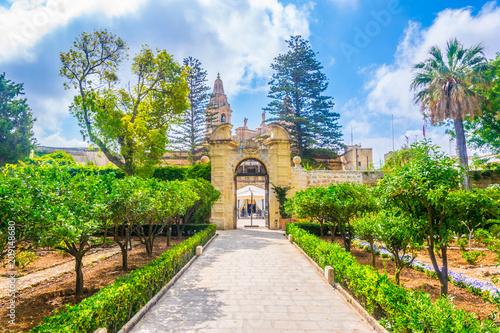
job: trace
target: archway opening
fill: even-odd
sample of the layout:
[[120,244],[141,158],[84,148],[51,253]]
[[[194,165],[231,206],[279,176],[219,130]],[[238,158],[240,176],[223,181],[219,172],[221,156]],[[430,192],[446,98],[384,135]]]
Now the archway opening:
[[249,158],[240,162],[237,166],[235,172],[235,203],[234,228],[263,227],[269,228],[269,177],[265,165],[259,160],[253,158]]

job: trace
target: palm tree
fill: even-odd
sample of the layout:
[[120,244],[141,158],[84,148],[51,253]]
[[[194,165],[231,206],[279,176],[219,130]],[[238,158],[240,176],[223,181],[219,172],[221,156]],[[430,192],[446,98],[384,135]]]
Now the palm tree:
[[[473,87],[487,82],[485,70],[490,67],[484,55],[484,50],[481,44],[467,49],[455,38],[447,42],[445,59],[440,49],[436,46],[431,47],[429,52],[431,57],[413,67],[417,71],[410,88],[415,91],[414,103],[420,103],[422,113],[431,120],[431,124],[439,124],[448,119],[453,120],[455,129],[460,164],[467,170],[468,162],[463,122],[464,118],[482,115],[479,102],[481,97],[473,91]],[[466,175],[463,181],[464,188],[468,189],[470,184]]]

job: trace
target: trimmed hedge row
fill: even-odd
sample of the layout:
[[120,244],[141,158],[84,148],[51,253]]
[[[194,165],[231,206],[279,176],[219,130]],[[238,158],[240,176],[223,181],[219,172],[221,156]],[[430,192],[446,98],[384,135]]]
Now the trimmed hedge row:
[[[205,229],[211,225],[207,223],[205,224],[183,224],[184,229],[182,231],[182,236],[186,237],[191,236]],[[171,237],[178,237],[177,230],[177,225],[172,223],[171,228]],[[149,230],[149,225],[142,226],[144,234],[148,234]],[[152,225],[154,231],[162,227],[159,223],[158,225]],[[160,235],[166,236],[169,229],[165,228]],[[137,236],[137,234],[134,230],[131,234],[133,236]],[[121,229],[119,229],[119,232],[122,232]]]
[[329,234],[329,229],[327,225],[322,226],[318,223],[308,222],[298,222],[294,224],[300,228],[305,230],[309,233],[319,237],[320,235],[321,237],[321,229],[323,229],[323,235],[325,236]]
[[165,181],[179,180],[196,179],[200,178],[211,182],[211,164],[209,163],[207,164],[199,164],[184,166],[169,165],[158,167],[156,167],[153,173],[152,178],[154,178]]
[[198,245],[204,245],[215,233],[216,225],[209,225],[206,229],[196,234],[192,237],[168,250],[150,263],[133,271],[128,275],[120,277],[112,284],[103,288],[97,293],[74,306],[70,306],[51,317],[46,318],[45,322],[34,328],[31,332],[93,332],[100,327],[106,327],[109,332],[116,332],[177,274],[181,269],[195,254],[195,250]]
[[500,332],[499,328],[490,320],[479,321],[476,315],[454,307],[453,303],[447,298],[440,298],[433,304],[428,294],[421,291],[412,291],[396,285],[386,274],[381,274],[368,265],[360,265],[353,256],[336,243],[329,243],[322,240],[293,224],[286,223],[286,233],[293,235],[294,242],[299,246],[321,267],[330,266],[334,268],[335,276],[335,282],[339,283],[351,291],[371,314],[387,329],[394,332],[461,332],[465,333],[482,332]]
[[[183,225],[184,229],[182,231],[182,236],[191,236],[201,231],[206,229],[210,224],[185,224]],[[177,227],[175,224],[171,226],[171,236],[175,237],[178,236],[177,231]]]

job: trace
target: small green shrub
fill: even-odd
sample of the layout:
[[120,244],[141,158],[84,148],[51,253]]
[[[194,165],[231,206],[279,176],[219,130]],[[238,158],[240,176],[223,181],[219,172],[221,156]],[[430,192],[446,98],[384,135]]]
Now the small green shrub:
[[461,251],[466,251],[466,250],[468,246],[468,238],[466,237],[461,237],[456,240],[456,243],[458,247],[459,247]]
[[21,272],[22,271],[27,267],[32,264],[33,264],[37,257],[35,252],[30,250],[22,250],[24,251],[19,251],[16,255],[16,264],[19,268]]
[[473,234],[475,240],[481,243],[483,243],[484,240],[490,238],[491,236],[488,230],[483,229],[479,228],[480,229],[475,230]]
[[465,251],[464,253],[463,251],[461,256],[471,265],[476,265],[482,261],[486,256],[486,255],[484,252],[480,251]]
[[500,221],[498,220],[490,220],[491,226],[489,229],[489,232],[491,237],[496,239],[500,239]]

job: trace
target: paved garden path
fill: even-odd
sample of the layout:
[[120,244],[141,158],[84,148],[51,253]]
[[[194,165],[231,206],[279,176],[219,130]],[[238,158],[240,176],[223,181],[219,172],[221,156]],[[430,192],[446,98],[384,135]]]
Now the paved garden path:
[[307,259],[279,232],[260,229],[223,231],[175,284],[142,319],[131,332],[260,332],[374,332],[365,321],[319,274]]

